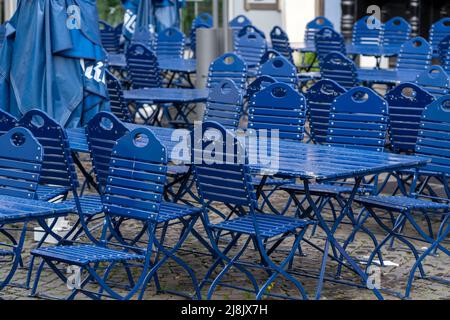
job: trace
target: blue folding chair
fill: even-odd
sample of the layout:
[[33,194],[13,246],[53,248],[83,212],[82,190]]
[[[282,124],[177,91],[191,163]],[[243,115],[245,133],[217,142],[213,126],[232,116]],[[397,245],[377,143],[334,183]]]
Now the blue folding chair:
[[379,52],[382,45],[382,40],[383,36],[384,26],[380,21],[376,21],[376,18],[371,16],[366,16],[355,22],[353,28],[352,39],[352,43],[347,53],[351,54],[372,55]]
[[444,69],[440,66],[433,65],[426,70],[420,73],[417,77],[415,82],[417,84],[425,89],[430,93],[437,98],[450,93],[450,75],[446,73]]
[[250,32],[240,37],[236,40],[235,47],[235,52],[245,61],[248,68],[251,69],[255,69],[258,67],[262,57],[267,49],[267,42],[259,33],[255,32]]
[[[303,95],[286,83],[276,82],[266,87],[252,96],[249,103],[248,127],[248,131],[257,134],[262,134],[261,130],[267,130],[268,137],[274,137],[276,133],[279,139],[287,141],[302,141],[304,137],[306,117],[306,101]],[[270,209],[275,213],[279,214],[284,213],[290,203],[281,210],[276,209],[269,199],[282,185],[293,182],[293,179],[261,178],[254,177],[253,182],[257,190],[257,195],[262,198],[261,209],[267,204]]]
[[299,80],[297,74],[297,68],[289,60],[284,57],[280,55],[270,59],[261,64],[258,72],[258,76],[262,76],[264,75],[269,76],[273,78],[279,82],[285,83],[291,86],[297,90],[299,86]]
[[334,81],[325,79],[319,81],[306,91],[305,97],[307,101],[308,108],[308,112],[307,112],[309,123],[312,141],[317,144],[322,144],[326,142],[329,123],[331,106],[335,99],[347,91],[345,89]]
[[[71,292],[67,299],[73,299],[80,293],[92,299],[99,299],[105,296],[116,299],[142,298],[148,283],[154,280],[159,293],[164,291],[159,284],[157,271],[170,259],[184,269],[188,274],[193,284],[195,298],[201,299],[194,271],[175,254],[191,231],[202,210],[196,208],[168,203],[162,201],[168,161],[167,150],[149,129],[138,128],[120,138],[113,150],[105,192],[103,199],[105,216],[101,240],[96,239],[81,219],[84,230],[91,243],[82,243],[71,245],[64,245],[41,248],[32,251],[32,255],[42,259],[31,294],[36,294],[43,267],[47,264],[66,286],[68,278],[55,264],[62,263],[77,267],[87,272],[86,276]],[[128,241],[119,235],[113,222],[116,218],[131,220],[143,224],[147,239],[139,241],[135,239]],[[165,235],[170,223],[180,220],[184,227],[181,231],[173,248],[166,248]],[[129,283],[128,289],[118,289],[111,282],[111,275],[118,268],[124,267]],[[100,288],[97,292],[85,287],[94,281]],[[163,235],[159,238],[155,232],[158,227],[163,228]]]
[[384,28],[382,46],[383,53],[388,56],[393,55],[399,52],[402,46],[410,37],[412,28],[410,24],[402,17],[393,17],[388,21],[384,24]]
[[333,29],[328,27],[325,27],[315,33],[315,44],[317,59],[320,61],[324,59],[329,53],[334,51],[346,55],[346,48],[344,39],[342,35]]
[[[426,276],[424,260],[439,251],[450,256],[450,250],[442,245],[447,240],[450,232],[449,178],[450,172],[449,142],[450,124],[450,95],[441,97],[426,107],[423,113],[416,148],[416,154],[431,159],[431,163],[415,171],[413,182],[408,195],[400,196],[368,196],[354,199],[366,208],[370,215],[385,232],[387,236],[376,245],[367,262],[367,268],[373,264],[375,256],[380,256],[382,248],[391,240],[396,239],[403,243],[414,256],[415,261],[410,270],[404,295],[397,293],[399,296],[409,298],[412,286],[417,270],[421,279],[436,280],[441,283],[450,284],[450,279],[442,279],[442,273],[438,276]],[[420,179],[423,175],[427,176],[432,175],[441,179],[446,193],[446,197],[432,196],[423,195]],[[379,210],[386,211],[392,215],[396,215],[393,225],[389,225],[379,217]],[[407,235],[402,232],[406,223],[412,227],[415,235]],[[433,232],[432,224],[433,220],[440,224],[437,234]],[[421,220],[427,220],[427,225],[423,228]],[[379,258],[381,265],[383,266],[383,259]],[[362,219],[360,226],[366,221]],[[426,249],[421,248],[425,243]],[[354,229],[353,233],[359,231]]]
[[232,30],[233,34],[233,40],[234,44],[237,38],[238,38],[238,34],[241,29],[248,25],[250,25],[253,23],[244,15],[239,15],[229,21],[229,26]]
[[167,28],[158,33],[156,43],[156,54],[158,58],[169,58],[179,59],[183,58],[184,49],[185,45],[185,36],[179,29],[175,28]]
[[247,66],[244,60],[239,56],[234,53],[225,53],[225,54],[217,58],[210,64],[207,85],[208,88],[212,88],[225,79],[231,79],[240,90],[244,90],[246,85],[247,75]]
[[[0,191],[0,233],[2,237],[0,244],[0,255],[2,259],[2,266],[10,265],[9,272],[5,267],[0,284],[0,291],[9,284],[19,266],[23,265],[22,253],[29,222],[36,221],[43,227],[45,234],[41,237],[45,240],[49,234],[54,224],[47,225],[45,219],[67,214],[72,209],[60,204],[53,204],[37,200],[36,192],[40,178],[44,153],[43,148],[33,136],[31,132],[24,128],[16,127],[0,136],[0,168],[1,172]],[[17,239],[15,231],[19,231]],[[7,261],[8,257],[12,261]]]
[[421,87],[412,83],[402,83],[386,93],[385,98],[389,106],[389,113],[390,123],[389,127],[390,131],[390,137],[392,148],[395,152],[405,152],[410,153],[414,150],[417,139],[422,113],[425,107],[434,101],[434,97]]
[[323,58],[323,59],[320,63],[320,68],[321,74],[323,79],[329,79],[334,81],[346,89],[350,89],[354,87],[358,84],[357,72],[356,67],[353,61],[342,54],[338,52],[331,52]]
[[416,37],[409,40],[402,45],[398,58],[396,70],[400,72],[420,73],[430,67],[431,63],[432,55],[432,47],[424,38],[420,37]]
[[127,70],[132,83],[132,87],[135,89],[146,88],[159,88],[162,84],[160,72],[157,57],[153,51],[140,44],[131,44],[128,48],[126,55],[127,65]]
[[229,129],[236,129],[238,128],[243,109],[243,96],[242,91],[237,88],[233,80],[229,79],[225,79],[220,82],[214,87],[210,91],[203,119],[204,122],[209,121],[214,121]]
[[438,57],[439,53],[439,45],[443,39],[450,35],[450,18],[448,17],[444,17],[438,21],[433,24],[432,25],[429,32],[429,39],[433,49],[433,57]]
[[293,64],[294,64],[293,53],[293,49],[291,48],[289,38],[286,32],[278,26],[276,26],[271,30],[270,35],[272,47],[272,48],[284,56],[287,60]]
[[132,123],[133,119],[130,111],[126,102],[123,97],[123,90],[122,86],[120,82],[112,73],[107,70],[105,76],[106,83],[108,91],[111,112],[122,121]]
[[117,37],[116,33],[116,29],[104,21],[98,21],[99,25],[101,40],[103,46],[108,53],[118,53],[119,51],[119,40]]
[[74,188],[78,187],[77,173],[69,150],[60,146],[64,144],[64,138],[67,139],[63,130],[59,124],[52,119],[44,112],[38,109],[34,109],[27,112],[18,122],[19,126],[27,128],[41,144],[44,150],[44,154],[38,189],[37,190],[37,199],[44,201],[48,201],[65,200],[69,192]]
[[326,27],[331,28],[333,29],[334,27],[333,23],[325,17],[323,16],[319,16],[307,23],[304,36],[305,47],[310,48],[315,48],[315,34],[321,29]]
[[[218,268],[222,267],[220,272],[211,283],[206,298],[211,299],[218,286],[230,286],[235,289],[240,289],[254,293],[257,300],[267,296],[282,296],[268,291],[268,287],[273,286],[281,276],[294,285],[302,298],[306,299],[307,295],[300,282],[293,276],[287,272],[289,265],[293,258],[308,227],[312,222],[305,220],[257,212],[257,199],[252,183],[252,177],[245,152],[237,137],[217,123],[213,122],[203,123],[201,140],[194,142],[193,154],[195,179],[203,208],[203,215],[206,222],[206,230],[217,257],[209,269],[199,288],[201,288],[212,281],[210,279]],[[209,219],[209,204],[214,201],[235,207],[239,212],[238,216],[218,223]],[[248,290],[222,281],[232,267],[243,273],[251,282],[252,288]],[[212,163],[203,157],[197,158],[212,142],[217,153],[221,155],[219,162]],[[268,275],[267,280],[260,286],[249,268],[264,269]],[[275,262],[272,256],[281,243],[285,243],[287,250],[281,262]],[[243,256],[248,250],[251,243],[258,252],[256,263],[244,260]],[[219,239],[228,231],[231,235],[231,241],[223,248],[219,246]],[[232,253],[231,249],[235,248],[240,239],[239,249]],[[286,244],[285,239],[294,239]],[[292,90],[288,85],[285,90]]]

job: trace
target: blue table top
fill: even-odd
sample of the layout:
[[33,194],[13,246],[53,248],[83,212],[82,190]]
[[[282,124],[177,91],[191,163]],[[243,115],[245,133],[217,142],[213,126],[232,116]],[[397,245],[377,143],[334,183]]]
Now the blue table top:
[[[158,59],[158,64],[160,69],[175,72],[179,72],[192,73],[196,72],[196,59],[183,59],[169,58],[163,57]],[[125,54],[108,54],[108,64],[113,67],[126,68],[127,64]]]
[[380,57],[383,56],[389,57],[390,56],[395,56],[399,54],[400,48],[401,47],[395,47],[371,46],[357,45],[347,44],[346,47],[347,54],[363,55],[370,56]]
[[[369,175],[385,172],[391,172],[396,170],[413,168],[426,165],[429,161],[428,159],[412,156],[408,156],[389,153],[384,153],[355,149],[308,144],[281,140],[279,144],[279,152],[273,155],[279,155],[279,163],[274,167],[270,165],[262,164],[250,164],[255,173],[260,173],[280,176],[285,177],[294,177],[305,179],[327,180]],[[184,163],[189,162],[188,155],[181,156],[176,147],[183,138],[188,142],[190,132],[187,130],[177,130],[168,128],[154,127],[148,126],[168,149],[169,158],[176,163]],[[129,124],[130,130],[140,125]],[[74,148],[79,147],[79,142],[74,140]],[[68,129],[69,132],[75,129]]]
[[127,90],[123,91],[123,95],[125,100],[153,103],[185,103],[204,102],[208,99],[209,89],[195,89],[173,88],[148,88],[146,89],[139,89]]
[[55,215],[61,215],[70,213],[74,211],[74,207],[73,206],[61,203],[51,203],[44,201],[20,198],[2,195],[0,195],[0,223],[9,223],[25,221],[35,219],[52,217]]
[[409,72],[404,70],[400,71],[389,69],[358,69],[358,79],[362,81],[376,82],[381,83],[386,83],[393,84],[399,82],[415,82],[417,75],[417,71],[411,71]]

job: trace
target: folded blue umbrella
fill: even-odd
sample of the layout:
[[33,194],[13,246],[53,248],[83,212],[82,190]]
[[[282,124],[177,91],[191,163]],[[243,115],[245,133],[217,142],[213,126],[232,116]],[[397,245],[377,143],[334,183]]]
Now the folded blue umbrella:
[[65,127],[76,127],[86,124],[97,112],[110,109],[105,81],[105,54],[102,48],[98,26],[98,16],[95,0],[19,0],[17,11],[6,26],[6,37],[0,53],[0,107],[14,115],[19,116],[34,108],[43,110]]
[[155,9],[154,10],[155,19],[156,23],[156,32],[162,31],[167,28],[173,27],[180,28],[180,8],[185,7],[185,0],[153,0]]

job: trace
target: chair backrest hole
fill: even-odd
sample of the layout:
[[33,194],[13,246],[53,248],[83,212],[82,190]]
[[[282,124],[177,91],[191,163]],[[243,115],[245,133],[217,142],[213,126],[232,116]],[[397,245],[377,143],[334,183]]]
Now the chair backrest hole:
[[103,117],[102,117],[100,121],[100,127],[105,130],[110,131],[113,129],[113,123],[109,118]]
[[413,99],[416,97],[417,93],[413,88],[409,87],[406,87],[402,89],[401,93],[403,97],[407,98],[412,100]]
[[230,83],[224,83],[223,85],[222,83],[221,90],[222,94],[224,94],[225,95],[230,93],[231,91],[231,87]]
[[415,40],[413,43],[414,48],[415,47],[419,47],[422,46],[422,41],[418,40]]
[[450,112],[450,99],[446,99],[448,100],[444,100],[441,105],[443,110],[449,112]]
[[282,68],[284,64],[282,60],[280,59],[275,59],[273,62],[273,66],[276,68]]
[[369,97],[367,93],[366,92],[358,91],[352,95],[353,102],[354,101],[358,103],[363,103],[367,101]]
[[39,128],[43,127],[45,121],[42,116],[38,115],[33,115],[31,119],[31,123],[34,127]]
[[402,22],[398,19],[395,19],[393,22],[394,25],[399,26],[401,23]]
[[450,20],[448,19],[444,21],[443,25],[447,27],[449,27],[450,25]]
[[324,84],[323,86],[322,84],[321,90],[320,88],[321,93],[326,95],[330,95],[334,94],[333,86],[328,84]]
[[287,92],[288,91],[284,88],[280,87],[276,87],[272,89],[272,95],[277,98],[282,98],[286,96]]
[[11,143],[15,146],[19,147],[23,145],[25,143],[26,139],[24,135],[25,134],[23,134],[19,132],[15,132],[11,137]]
[[317,24],[319,25],[323,25],[325,21],[324,20],[323,18],[318,18],[316,21]]
[[235,61],[234,57],[230,56],[224,58],[224,62],[226,65],[230,65],[234,63]]
[[135,135],[133,139],[133,143],[136,147],[141,148],[142,148],[148,145],[149,141],[149,137],[145,134],[139,133]]

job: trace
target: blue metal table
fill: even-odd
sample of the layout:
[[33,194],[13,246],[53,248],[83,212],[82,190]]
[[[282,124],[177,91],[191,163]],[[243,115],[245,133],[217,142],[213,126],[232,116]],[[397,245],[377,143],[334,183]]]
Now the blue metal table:
[[[190,59],[162,58],[158,60],[159,69],[173,72],[192,73],[196,73],[196,59]],[[122,68],[126,68],[127,64],[125,54],[108,54],[108,64],[113,67]]]
[[[274,176],[286,178],[296,178],[303,181],[306,198],[315,218],[327,236],[323,253],[322,263],[318,277],[319,281],[317,291],[316,298],[320,298],[320,294],[325,278],[325,269],[327,262],[329,247],[333,249],[335,262],[336,254],[340,255],[340,264],[345,265],[359,276],[361,280],[360,288],[367,284],[367,276],[357,263],[346,251],[334,236],[341,220],[352,215],[350,208],[361,182],[364,176],[373,175],[405,169],[415,168],[426,165],[430,160],[424,158],[387,153],[383,153],[347,148],[331,147],[320,145],[305,144],[300,142],[287,141],[281,140],[279,144],[279,148],[273,155],[279,156],[278,166],[274,167],[259,163],[250,165],[255,174],[263,175],[262,184],[268,176]],[[330,228],[327,223],[309,191],[310,184],[314,181],[323,181],[349,178],[355,179],[353,190],[349,196],[346,204],[338,218]],[[178,131],[178,135],[173,135],[174,129],[155,127],[149,127],[167,147],[170,159],[176,163],[189,164],[190,160],[189,155],[181,157],[179,152],[173,152],[182,135],[187,135],[182,139],[189,139],[190,131]],[[71,142],[74,148],[80,148],[81,144],[78,138]],[[382,294],[374,287],[372,290],[378,299],[382,299]],[[131,129],[137,125],[129,125]]]
[[400,47],[386,47],[380,46],[376,47],[370,46],[356,46],[351,44],[347,44],[349,45],[346,45],[347,54],[355,55],[359,55],[379,57],[385,56],[386,57],[390,57],[399,55]]
[[410,71],[412,72],[404,71],[400,71],[389,69],[391,70],[383,69],[358,69],[358,80],[362,81],[374,83],[390,84],[391,85],[395,84],[399,82],[414,82],[417,76],[417,71]]
[[[55,203],[51,203],[44,201],[34,200],[0,195],[0,227],[7,225],[11,225],[24,224],[17,242],[10,245],[0,244],[1,256],[12,256],[12,261],[11,268],[2,279],[0,282],[0,291],[10,283],[18,267],[21,260],[21,256],[27,230],[27,222],[36,221],[40,225],[44,232],[46,237],[50,235],[56,239],[61,239],[51,230],[57,220],[55,218],[50,226],[46,223],[45,219],[61,217],[75,211],[73,206],[65,204]],[[1,247],[6,247],[6,250],[1,250]]]

